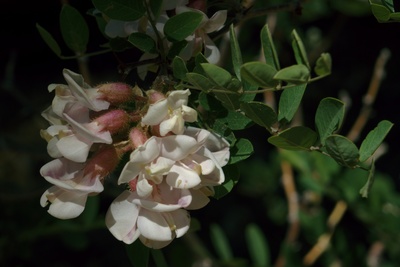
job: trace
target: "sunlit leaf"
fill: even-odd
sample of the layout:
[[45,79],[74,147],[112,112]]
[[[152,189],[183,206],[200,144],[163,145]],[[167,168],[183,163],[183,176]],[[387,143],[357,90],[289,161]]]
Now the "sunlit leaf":
[[241,103],[240,107],[242,111],[246,114],[246,116],[253,120],[256,123],[261,126],[266,128],[269,132],[273,132],[273,128],[275,123],[277,123],[277,116],[275,112],[272,108],[265,104],[261,102],[249,102],[245,103]]
[[372,155],[381,144],[386,136],[389,132],[393,125],[390,121],[384,120],[378,124],[376,128],[369,132],[367,136],[363,141],[360,147],[360,161],[362,162],[366,160],[370,157],[372,156]]
[[250,62],[243,64],[240,70],[242,80],[246,80],[249,84],[254,85],[260,87],[273,87],[277,85],[278,81],[274,80],[273,78],[276,73],[277,72],[275,68],[265,63],[259,62]]
[[67,46],[72,50],[77,53],[83,54],[86,50],[89,38],[89,29],[86,22],[78,10],[67,4],[62,7],[60,15],[60,25],[62,36]]
[[226,88],[232,79],[231,75],[228,71],[221,67],[208,63],[201,63],[201,66],[209,79],[217,85],[222,88]]
[[99,10],[110,18],[112,19],[124,21],[134,21],[142,17],[145,13],[145,8],[142,0],[92,0],[93,5]]
[[263,52],[266,63],[272,66],[277,70],[281,69],[280,68],[279,60],[277,54],[273,41],[268,25],[265,25],[262,29],[260,35]]
[[328,97],[321,100],[319,104],[315,115],[315,119],[316,129],[320,139],[320,141],[324,146],[325,142],[325,139],[336,131],[340,128],[344,118],[345,110],[344,103],[336,98]]
[[304,65],[302,64],[298,64],[300,65],[294,65],[284,68],[280,70],[274,75],[273,79],[285,81],[290,83],[297,84],[305,83],[309,80],[310,76],[310,72],[308,68]]
[[359,153],[358,149],[355,144],[344,136],[334,134],[326,138],[325,143],[325,147],[328,154],[337,162],[341,165],[347,167],[354,168],[359,162]]
[[43,28],[38,24],[36,24],[36,27],[40,34],[42,38],[52,51],[59,57],[61,56],[61,48],[49,32]]
[[164,33],[170,40],[175,41],[181,41],[183,40],[194,32],[200,24],[203,18],[202,14],[195,12],[185,12],[176,15],[170,18],[165,24],[164,29]]
[[290,150],[304,150],[309,151],[312,146],[314,145],[318,138],[317,133],[309,128],[302,126],[297,126],[284,130],[278,135],[272,136],[268,138],[268,142],[274,145],[279,148]]
[[293,118],[297,111],[299,107],[305,91],[307,84],[308,83],[304,83],[296,86],[285,89],[282,93],[279,100],[279,105],[278,120],[281,122],[289,123]]

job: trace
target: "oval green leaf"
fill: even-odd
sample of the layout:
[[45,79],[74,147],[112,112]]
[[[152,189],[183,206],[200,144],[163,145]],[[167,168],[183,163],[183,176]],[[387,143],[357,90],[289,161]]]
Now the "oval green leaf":
[[236,76],[239,80],[241,79],[240,72],[240,68],[242,64],[243,64],[241,51],[239,45],[234,26],[234,24],[231,24],[229,33],[230,35],[230,44],[232,59],[233,69],[236,75]]
[[296,31],[297,30],[293,30],[292,33],[293,42],[292,40],[292,46],[297,64],[301,64],[305,65],[308,69],[310,69],[310,65],[308,60],[307,53],[305,49],[304,45],[300,37]]
[[300,65],[294,65],[284,68],[280,70],[274,75],[273,79],[278,80],[287,81],[285,82],[296,84],[300,84],[308,82],[308,81],[310,77],[310,72],[308,68],[304,65],[302,64],[298,64]]
[[231,156],[229,160],[229,164],[233,164],[246,159],[252,155],[254,151],[252,143],[248,140],[244,138],[239,138],[241,139],[238,139],[234,146],[230,148],[230,150]]
[[270,250],[265,236],[259,227],[255,224],[249,224],[246,228],[245,232],[247,245],[251,259],[252,259],[253,266],[259,267],[266,266],[264,267],[270,266]]
[[87,45],[89,38],[89,29],[86,22],[78,10],[69,5],[63,5],[60,14],[60,23],[61,33],[64,40],[67,46],[72,50],[77,53],[82,54],[86,51]]
[[219,87],[223,88],[227,88],[229,83],[231,82],[232,78],[231,74],[223,68],[220,67],[213,64],[207,63],[200,63],[201,66],[207,76],[213,83]]
[[394,124],[389,121],[385,120],[379,123],[373,130],[369,132],[367,136],[363,141],[360,147],[360,161],[362,162],[366,160],[372,156],[372,155],[381,144],[393,125]]
[[328,97],[321,100],[319,104],[315,115],[315,119],[316,129],[320,139],[321,144],[324,145],[327,137],[331,135],[340,128],[344,118],[345,110],[344,103],[336,98]]
[[371,10],[373,14],[378,21],[379,22],[387,22],[390,18],[391,12],[389,9],[382,5],[373,3],[370,3],[371,7]]
[[266,128],[270,133],[274,132],[273,126],[277,123],[277,115],[273,109],[267,105],[261,102],[256,102],[254,101],[246,103],[241,103],[240,107],[242,111],[246,114],[246,116],[253,120],[256,123],[261,126]]
[[240,74],[242,79],[246,80],[249,84],[254,85],[260,87],[273,87],[277,85],[278,81],[274,80],[273,78],[276,73],[277,72],[275,68],[265,63],[259,62],[249,62],[244,64],[243,64],[240,70]]
[[290,150],[303,150],[310,151],[310,148],[314,145],[318,138],[317,133],[309,128],[302,126],[296,126],[283,131],[278,135],[272,136],[268,138],[268,142],[280,148]]
[[351,168],[355,168],[359,162],[359,153],[358,149],[354,143],[350,140],[343,136],[339,135],[331,135],[325,139],[325,147],[328,154],[338,163],[343,166]]
[[43,28],[38,24],[36,24],[36,27],[40,34],[42,38],[52,51],[59,57],[61,57],[61,48],[49,32]]
[[277,70],[281,69],[280,68],[279,60],[277,54],[273,41],[268,25],[265,25],[262,29],[260,35],[263,52],[266,63],[272,66]]
[[174,16],[168,20],[165,24],[164,29],[164,34],[172,41],[181,41],[183,40],[194,32],[200,24],[203,18],[203,15],[197,12],[185,12]]
[[314,68],[315,73],[319,76],[323,76],[327,75],[331,73],[332,64],[332,60],[330,54],[328,53],[322,53],[318,59],[317,58],[316,64]]
[[181,58],[177,56],[173,59],[172,63],[173,75],[178,79],[186,81],[187,79],[186,75],[188,72],[185,61]]
[[301,84],[294,87],[288,88],[282,91],[282,93],[279,99],[279,107],[278,120],[281,122],[285,123],[289,123],[293,118],[297,111],[299,107],[304,94],[305,90],[307,86],[307,83],[303,83],[305,84]]
[[130,34],[128,38],[128,41],[136,47],[144,52],[153,52],[155,49],[155,45],[156,47],[155,41],[148,35],[143,33],[137,32]]

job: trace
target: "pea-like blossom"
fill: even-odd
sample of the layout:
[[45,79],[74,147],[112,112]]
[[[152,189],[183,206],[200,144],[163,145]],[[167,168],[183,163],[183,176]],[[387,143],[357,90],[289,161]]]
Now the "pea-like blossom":
[[167,97],[156,102],[150,105],[148,110],[142,119],[142,124],[152,126],[159,125],[159,131],[161,136],[164,136],[171,132],[175,134],[182,134],[184,130],[185,122],[193,122],[197,121],[197,111],[187,105],[188,103],[188,96],[190,95],[190,91],[187,89],[185,90],[179,90],[170,92]]

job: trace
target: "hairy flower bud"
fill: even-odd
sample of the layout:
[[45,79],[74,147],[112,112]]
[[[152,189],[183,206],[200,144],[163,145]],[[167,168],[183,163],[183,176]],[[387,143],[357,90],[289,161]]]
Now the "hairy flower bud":
[[110,103],[112,105],[118,105],[124,103],[128,101],[132,98],[133,94],[132,87],[127,84],[119,82],[115,82],[117,83],[109,83],[103,84],[98,87],[98,91],[102,94],[103,94],[103,99]]
[[141,130],[137,128],[132,128],[129,134],[129,138],[132,144],[133,148],[136,148],[144,144],[147,140],[148,139],[145,133]]
[[114,110],[111,110],[93,120],[103,127],[103,130],[108,131],[112,134],[118,133],[122,130],[128,125],[130,119],[129,115],[123,110],[118,109]]
[[89,174],[93,177],[99,177],[103,178],[112,172],[118,164],[119,160],[120,160],[117,153],[116,149],[112,146],[105,146],[98,151],[88,161],[84,169],[84,175],[89,175]]

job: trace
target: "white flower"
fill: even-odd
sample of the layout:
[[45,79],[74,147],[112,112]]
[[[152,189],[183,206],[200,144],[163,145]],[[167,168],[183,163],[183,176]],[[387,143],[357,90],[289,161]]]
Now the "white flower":
[[160,126],[160,135],[164,136],[170,132],[177,134],[182,134],[184,130],[184,126],[185,122],[192,122],[197,121],[197,111],[187,106],[188,101],[188,97],[190,94],[189,88],[185,90],[181,90],[173,91],[164,99],[160,100],[153,104],[151,104],[146,114],[142,119],[142,125],[149,125],[153,126],[158,125]]
[[117,239],[129,244],[140,238],[143,244],[152,248],[161,248],[169,244],[174,238],[178,238],[185,234],[189,228],[190,222],[190,218],[188,212],[181,208],[188,206],[191,202],[192,198],[189,190],[180,190],[172,188],[165,183],[154,186],[153,194],[143,199],[135,192],[124,191],[121,195],[114,200],[109,209],[106,216],[106,224],[110,231]]

